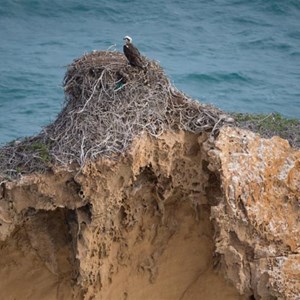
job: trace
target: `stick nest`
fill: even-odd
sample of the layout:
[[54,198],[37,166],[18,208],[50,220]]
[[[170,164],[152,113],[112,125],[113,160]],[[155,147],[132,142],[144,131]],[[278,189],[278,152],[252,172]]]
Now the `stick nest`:
[[75,60],[68,67],[64,80],[65,102],[62,110],[55,121],[43,129],[39,135],[19,141],[11,142],[0,149],[0,165],[1,173],[9,177],[36,171],[43,172],[54,164],[66,166],[72,163],[77,163],[82,167],[87,160],[93,160],[100,157],[111,157],[123,153],[130,145],[133,139],[140,134],[145,132],[155,137],[159,136],[166,130],[184,130],[195,133],[206,131],[216,132],[227,120],[227,116],[221,111],[209,105],[203,105],[189,98],[174,88],[157,62],[144,58],[146,65],[145,69],[130,66],[123,54],[117,52],[103,51],[94,51]]

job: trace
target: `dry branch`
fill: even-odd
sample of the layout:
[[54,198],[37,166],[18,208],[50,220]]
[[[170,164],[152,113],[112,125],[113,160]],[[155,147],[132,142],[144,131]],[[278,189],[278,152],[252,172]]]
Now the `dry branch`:
[[166,130],[184,130],[196,133],[209,130],[213,133],[226,122],[223,112],[209,105],[203,105],[191,99],[173,87],[160,66],[156,62],[145,59],[147,63],[147,69],[143,70],[128,65],[124,55],[118,52],[98,51],[83,56],[69,65],[64,80],[65,102],[63,108],[54,122],[43,129],[39,136],[8,144],[0,149],[0,161],[1,173],[11,177],[21,174],[37,171],[46,171],[51,164],[67,165],[75,162],[82,166],[87,160],[122,153],[129,147],[134,137],[144,132],[156,137]]

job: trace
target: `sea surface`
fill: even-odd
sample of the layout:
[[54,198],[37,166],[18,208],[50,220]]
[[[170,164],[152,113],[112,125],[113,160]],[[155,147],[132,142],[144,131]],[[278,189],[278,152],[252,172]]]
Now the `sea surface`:
[[253,112],[260,113],[279,112],[287,117],[300,118],[300,0],[160,0],[134,0],[85,0],[0,0],[0,144],[22,137],[38,133],[42,127],[53,121],[62,107],[64,99],[62,82],[66,67],[74,59],[95,49],[104,50],[109,48],[122,51],[123,39],[124,35],[130,35],[142,54],[159,62],[175,86],[186,94],[205,103],[210,103],[226,111]]

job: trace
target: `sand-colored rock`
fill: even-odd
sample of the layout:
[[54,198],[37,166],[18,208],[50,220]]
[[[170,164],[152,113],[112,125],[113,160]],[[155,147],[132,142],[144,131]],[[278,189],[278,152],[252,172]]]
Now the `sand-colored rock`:
[[116,159],[100,159],[94,163],[87,163],[83,169],[56,170],[50,173],[30,175],[13,182],[5,182],[1,184],[0,213],[0,299],[11,299],[198,299],[299,299],[300,289],[299,218],[300,152],[290,148],[287,142],[279,138],[263,139],[253,133],[239,129],[223,127],[216,140],[207,133],[194,134],[185,132],[165,132],[157,138],[144,135],[136,139],[128,152]]
[[290,148],[288,142],[277,137],[270,139],[263,139],[251,132],[239,129],[224,128],[214,145],[214,149],[208,151],[210,162],[209,169],[219,173],[226,201],[220,201],[218,205],[212,208],[212,216],[218,236],[216,240],[216,252],[221,254],[221,261],[227,277],[234,282],[239,291],[243,294],[254,294],[256,299],[300,299],[300,200],[300,152]]

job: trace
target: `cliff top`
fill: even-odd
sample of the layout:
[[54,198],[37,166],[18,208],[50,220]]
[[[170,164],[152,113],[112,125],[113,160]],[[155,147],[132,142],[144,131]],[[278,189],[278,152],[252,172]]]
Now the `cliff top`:
[[94,51],[75,60],[68,67],[64,80],[65,101],[64,106],[54,122],[43,129],[37,136],[26,138],[21,141],[13,141],[0,149],[0,168],[5,176],[14,177],[19,174],[23,174],[38,171],[42,172],[48,169],[52,164],[67,165],[71,163],[77,163],[82,166],[86,160],[99,157],[112,156],[124,153],[135,137],[144,132],[156,137],[166,130],[185,130],[196,133],[204,131],[217,132],[217,129],[229,120],[223,112],[209,105],[205,105],[193,100],[175,88],[170,82],[157,62],[144,58],[147,66],[144,70],[130,66],[123,54],[117,52],[103,51]]
[[260,114],[234,113],[232,115],[238,127],[247,129],[260,134],[261,136],[266,138],[270,138],[274,136],[279,136],[284,139],[288,140],[291,146],[295,148],[300,148],[300,120],[296,119],[288,119],[284,117],[278,113]]

